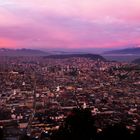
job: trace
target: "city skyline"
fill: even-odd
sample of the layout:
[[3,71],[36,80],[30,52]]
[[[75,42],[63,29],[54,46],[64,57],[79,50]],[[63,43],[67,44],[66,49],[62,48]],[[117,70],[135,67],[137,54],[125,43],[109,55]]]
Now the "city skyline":
[[82,48],[118,48],[137,46],[140,44],[139,33],[140,35],[140,27],[139,23],[140,19],[140,15],[138,14],[140,11],[140,0],[129,0],[125,1],[115,0],[116,1],[108,0],[76,0],[78,1],[70,0],[29,0],[31,1],[25,0],[4,0],[6,1],[0,0],[0,47],[7,48],[33,48],[37,49],[44,48],[46,49],[51,48]]

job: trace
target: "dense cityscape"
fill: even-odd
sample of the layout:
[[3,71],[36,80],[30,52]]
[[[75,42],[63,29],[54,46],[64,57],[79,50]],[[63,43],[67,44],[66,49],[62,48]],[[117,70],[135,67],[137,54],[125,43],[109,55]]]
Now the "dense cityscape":
[[0,140],[106,140],[140,140],[140,13],[140,0],[0,0]]
[[[43,57],[1,57],[0,60],[0,135],[5,140],[14,140],[27,139],[44,140],[57,139],[56,133],[66,126],[66,120],[78,112],[82,114],[84,111],[91,112],[91,115],[94,119],[94,127],[96,127],[96,133],[102,133],[105,128],[119,124],[123,124],[132,135],[140,125],[140,65],[131,63],[110,61],[81,57],[60,58],[62,59]],[[81,127],[79,122],[78,126],[76,127]]]

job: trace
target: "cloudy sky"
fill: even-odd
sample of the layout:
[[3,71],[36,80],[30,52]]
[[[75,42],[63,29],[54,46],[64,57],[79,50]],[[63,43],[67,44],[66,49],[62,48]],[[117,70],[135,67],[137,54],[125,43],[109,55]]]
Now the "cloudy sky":
[[113,48],[126,46],[130,46],[134,44],[140,44],[140,0],[0,0],[0,47],[17,48],[81,48]]

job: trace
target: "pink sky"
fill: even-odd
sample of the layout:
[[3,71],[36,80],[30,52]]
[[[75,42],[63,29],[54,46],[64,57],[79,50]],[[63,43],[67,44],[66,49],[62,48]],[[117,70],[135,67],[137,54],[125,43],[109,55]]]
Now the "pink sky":
[[0,0],[0,47],[27,48],[77,48],[92,48],[114,47],[129,46],[135,44],[140,44],[140,0]]

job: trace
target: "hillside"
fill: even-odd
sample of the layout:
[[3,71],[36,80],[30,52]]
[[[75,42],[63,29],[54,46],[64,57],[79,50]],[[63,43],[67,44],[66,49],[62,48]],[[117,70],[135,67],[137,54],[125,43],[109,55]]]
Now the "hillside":
[[50,53],[38,50],[28,49],[6,49],[2,48],[1,50],[0,48],[0,56],[14,56],[12,57],[17,56],[43,56],[44,58],[59,59],[64,59],[68,58],[77,57],[89,58],[93,60],[100,60],[105,61],[105,58],[100,55],[94,54],[92,54],[78,53],[79,54],[75,53],[71,54],[67,53],[57,54],[49,52]]
[[139,59],[135,59],[133,62],[133,63],[140,64],[140,57]]
[[104,54],[119,54],[122,55],[120,54],[129,55],[140,55],[140,47],[135,47],[137,48],[129,48],[116,50],[104,52]]
[[43,51],[30,49],[9,49],[1,48],[0,51],[0,56],[47,56],[48,54],[48,53]]
[[64,59],[69,58],[76,57],[89,58],[93,60],[100,60],[105,61],[105,58],[100,55],[94,54],[69,54],[67,55],[51,55],[44,57],[46,58],[59,59]]

